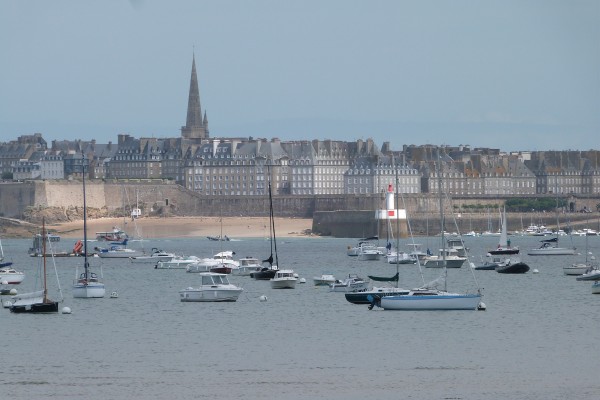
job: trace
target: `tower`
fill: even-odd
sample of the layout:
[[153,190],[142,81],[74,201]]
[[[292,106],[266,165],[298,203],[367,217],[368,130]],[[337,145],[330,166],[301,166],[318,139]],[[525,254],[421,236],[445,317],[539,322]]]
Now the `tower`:
[[203,120],[202,114],[198,84],[195,62],[195,56],[194,54],[193,59],[188,100],[188,107],[187,112],[186,125],[181,128],[182,136],[184,138],[196,139],[199,138],[208,138],[209,134],[208,129],[208,122],[205,111]]

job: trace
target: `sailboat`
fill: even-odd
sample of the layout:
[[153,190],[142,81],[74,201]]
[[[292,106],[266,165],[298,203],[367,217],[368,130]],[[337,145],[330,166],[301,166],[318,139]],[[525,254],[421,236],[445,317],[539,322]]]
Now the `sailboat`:
[[275,252],[275,265],[272,264],[273,256],[272,252],[269,258],[272,269],[276,271],[274,276],[270,280],[271,288],[276,289],[294,289],[298,280],[295,273],[292,269],[280,269],[279,264],[276,237],[274,216],[272,200],[272,190],[270,178],[268,188],[269,192],[270,214],[272,250]]
[[501,232],[498,247],[495,249],[489,251],[488,253],[492,255],[510,255],[519,253],[519,247],[512,247],[508,239],[507,230],[507,222],[505,208],[503,208],[501,227]]
[[[54,313],[58,312],[58,301],[54,301],[48,298],[46,266],[46,245],[47,241],[42,241],[43,255],[42,271],[43,275],[41,281],[43,286],[41,290],[33,292],[15,295],[11,297],[12,303],[9,308],[12,313]],[[42,224],[42,237],[46,237],[45,222],[43,219]]]
[[82,175],[83,179],[83,217],[84,227],[83,231],[84,235],[83,245],[84,265],[84,272],[77,276],[78,272],[76,269],[76,279],[72,286],[74,298],[103,298],[105,295],[105,286],[100,277],[95,273],[91,271],[88,260],[88,252],[87,247],[88,243],[87,238],[87,212],[86,197],[85,174],[85,157],[83,157],[83,171]]
[[[270,257],[261,261],[264,263],[268,263],[270,267],[264,267],[259,271],[254,272],[249,275],[256,280],[270,280],[275,277],[275,275],[278,269],[278,264],[276,244],[275,234],[274,229],[275,229],[273,211],[272,196],[270,179],[269,181],[268,187],[269,191],[269,196],[270,212],[269,216],[270,222],[270,236],[271,252]],[[275,252],[275,260],[273,256],[273,252]]]
[[[453,293],[446,290],[447,265],[445,260],[446,254],[443,250],[441,256],[443,259],[444,272],[443,276],[444,290],[438,290],[434,284],[414,289],[408,291],[408,293],[382,297],[373,303],[385,310],[475,310],[481,307],[481,293],[479,289],[474,293]],[[444,226],[443,188],[442,186],[440,166],[438,164],[438,178],[441,237],[443,247],[445,247]]]
[[586,234],[586,248],[585,252],[586,254],[585,263],[574,263],[570,265],[563,266],[563,271],[565,275],[582,275],[591,270],[594,266],[591,261],[595,261],[595,257],[589,252],[588,247],[588,237]]

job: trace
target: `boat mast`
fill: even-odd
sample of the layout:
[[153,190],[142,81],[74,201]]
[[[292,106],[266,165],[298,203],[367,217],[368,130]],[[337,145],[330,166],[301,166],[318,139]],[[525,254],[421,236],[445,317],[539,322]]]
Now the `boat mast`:
[[442,189],[441,165],[441,159],[440,154],[438,148],[438,161],[437,165],[438,175],[439,204],[440,210],[441,235],[442,245],[442,256],[444,272],[444,291],[446,291],[447,275],[446,247],[445,246],[445,235],[444,231],[445,223],[444,217]]
[[396,235],[396,259],[397,281],[396,287],[399,288],[399,253],[400,255],[399,246],[400,229],[399,216],[397,212],[399,205],[399,184],[398,171],[398,167],[393,156],[392,157],[392,162],[394,166],[395,170],[396,199],[395,206],[394,214],[396,217],[396,226],[397,230]]
[[88,263],[87,236],[87,219],[86,192],[85,179],[86,171],[85,164],[86,158],[85,160],[85,155],[82,150],[82,170],[83,192],[83,215],[84,227],[83,231],[84,237],[84,277],[87,286],[88,278],[88,267],[89,267]]
[[271,226],[272,230],[272,245],[274,249],[275,253],[275,262],[279,270],[278,255],[276,241],[275,225],[273,208],[272,195],[271,177],[271,173],[268,163],[267,165],[267,169],[269,176],[269,182],[268,186],[269,190],[270,215]]
[[47,288],[46,265],[46,237],[45,222],[45,218],[43,218],[42,221],[42,244],[43,266],[43,303],[47,303],[48,302],[47,293]]

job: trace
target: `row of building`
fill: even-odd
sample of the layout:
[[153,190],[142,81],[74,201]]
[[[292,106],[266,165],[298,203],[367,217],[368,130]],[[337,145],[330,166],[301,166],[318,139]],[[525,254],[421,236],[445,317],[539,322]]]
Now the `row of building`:
[[84,160],[89,179],[170,179],[202,195],[223,196],[241,196],[264,195],[270,181],[274,194],[291,195],[368,194],[383,192],[397,180],[399,189],[402,193],[436,193],[441,185],[445,193],[462,196],[501,195],[505,196],[547,194],[553,193],[595,195],[600,194],[600,151],[549,151],[506,153],[493,149],[425,145],[421,146],[410,145],[394,152],[386,142],[380,148],[371,140],[350,142],[329,140],[288,141],[247,138],[135,138],[125,134],[119,135],[117,143],[100,144],[95,141],[53,141],[49,147],[41,134],[20,136],[17,140],[0,144],[0,165],[3,178],[19,181],[37,179],[70,179],[80,177]]
[[551,151],[504,153],[497,149],[424,145],[405,145],[402,150],[392,150],[387,142],[378,147],[371,139],[354,141],[314,140],[282,141],[278,139],[232,138],[210,138],[206,112],[202,113],[195,63],[193,58],[186,123],[181,129],[181,136],[172,138],[135,138],[126,134],[120,134],[116,143],[101,144],[94,141],[52,141],[50,147],[39,133],[20,136],[15,140],[0,144],[0,167],[3,180],[70,179],[81,176],[84,162],[90,179],[170,179],[202,195],[213,196],[244,196],[265,195],[270,182],[274,194],[307,196],[312,195],[367,194],[380,193],[396,182],[403,193],[436,193],[441,185],[445,193],[462,196],[503,195],[507,196],[557,193],[593,195],[600,195],[600,151]]

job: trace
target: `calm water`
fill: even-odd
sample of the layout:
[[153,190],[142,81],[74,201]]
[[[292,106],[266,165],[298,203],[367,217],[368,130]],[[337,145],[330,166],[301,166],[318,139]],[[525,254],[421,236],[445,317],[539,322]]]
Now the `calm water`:
[[[0,384],[1,398],[170,399],[192,398],[263,399],[337,399],[394,398],[423,399],[590,399],[600,394],[600,382],[598,378],[600,331],[600,295],[591,295],[591,285],[563,275],[562,266],[575,260],[571,257],[521,257],[540,274],[502,275],[492,271],[473,271],[483,291],[487,312],[462,311],[404,312],[373,310],[346,302],[343,294],[312,286],[312,277],[330,272],[340,279],[349,273],[393,275],[396,267],[381,262],[361,262],[344,254],[353,239],[313,239],[288,239],[277,241],[281,267],[291,267],[308,281],[294,290],[271,290],[269,284],[241,276],[230,279],[246,288],[237,303],[180,303],[177,290],[196,284],[199,276],[180,270],[155,270],[152,265],[132,264],[127,261],[93,259],[92,264],[102,266],[108,293],[118,291],[118,299],[73,299],[70,288],[78,259],[56,259],[58,273],[70,315],[16,315],[1,309],[0,332],[3,339]],[[154,240],[144,244],[179,253],[209,256],[221,250],[221,244],[203,239]],[[32,290],[37,260],[26,256],[29,240],[3,240],[5,254],[15,262],[15,268],[29,273],[19,292]],[[223,249],[235,250],[238,256],[269,257],[269,242],[261,238],[225,243]],[[469,267],[449,271],[449,289],[473,288],[473,278]],[[477,257],[497,244],[497,237],[467,239],[467,245]],[[402,266],[401,287],[413,287],[421,284],[417,266]],[[537,246],[537,238],[513,237],[512,242],[523,250]],[[590,237],[590,249],[600,255],[600,237]],[[420,238],[418,242],[437,248],[439,239]],[[440,270],[424,270],[426,280],[437,278]],[[572,239],[583,254],[585,237]],[[258,301],[263,294],[269,297],[267,302]],[[64,240],[65,248],[75,241]]]

